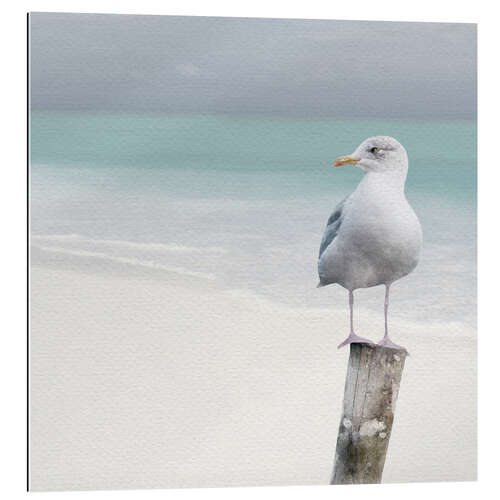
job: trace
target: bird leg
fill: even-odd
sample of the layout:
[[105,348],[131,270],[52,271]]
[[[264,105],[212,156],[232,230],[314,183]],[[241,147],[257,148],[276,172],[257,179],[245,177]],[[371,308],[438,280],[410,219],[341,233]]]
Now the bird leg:
[[338,345],[338,349],[339,349],[349,344],[354,343],[363,343],[374,344],[370,340],[360,337],[354,333],[353,324],[353,293],[350,289],[349,293],[349,297],[350,319],[350,334],[342,343]]
[[378,344],[378,345],[389,348],[400,350],[406,350],[406,348],[398,345],[392,342],[389,337],[388,332],[388,318],[389,296],[389,289],[390,285],[388,283],[386,286],[386,290],[384,306],[385,329],[385,333],[383,338]]

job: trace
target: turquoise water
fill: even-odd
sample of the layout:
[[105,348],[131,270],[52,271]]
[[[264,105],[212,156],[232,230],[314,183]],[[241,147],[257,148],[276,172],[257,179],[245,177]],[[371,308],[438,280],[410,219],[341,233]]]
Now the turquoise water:
[[[341,300],[340,292],[318,294],[315,287],[317,250],[326,219],[337,202],[354,189],[363,172],[355,168],[332,169],[333,158],[352,152],[362,140],[373,135],[394,135],[406,148],[411,161],[406,192],[423,225],[425,242],[421,265],[398,289],[394,314],[406,315],[417,321],[455,319],[475,325],[476,249],[476,124],[470,121],[435,121],[302,119],[225,116],[198,116],[57,114],[36,112],[31,117],[31,228],[34,244],[56,252],[95,254],[96,261],[119,259],[135,267],[148,263],[209,276],[224,286],[252,290],[276,300],[303,306],[327,306],[332,299]],[[362,291],[365,306],[380,309],[379,296]]]
[[[476,196],[476,128],[474,122],[424,122],[341,120],[302,120],[212,116],[184,116],[88,115],[36,113],[32,117],[31,159],[33,164],[46,164],[63,166],[154,168],[226,171],[236,175],[261,172],[299,176],[310,189],[327,190],[328,186],[317,180],[331,175],[330,168],[332,159],[342,152],[351,152],[364,138],[374,135],[392,135],[404,144],[412,161],[407,186],[409,192],[420,190],[434,194],[454,197],[475,202]],[[348,184],[360,178],[360,172],[351,169],[343,173],[341,181]],[[282,190],[282,196],[296,195],[291,185],[292,191]],[[202,194],[213,195],[219,194],[211,189]],[[225,192],[224,186],[219,184],[220,192]],[[248,192],[246,196],[259,193]]]

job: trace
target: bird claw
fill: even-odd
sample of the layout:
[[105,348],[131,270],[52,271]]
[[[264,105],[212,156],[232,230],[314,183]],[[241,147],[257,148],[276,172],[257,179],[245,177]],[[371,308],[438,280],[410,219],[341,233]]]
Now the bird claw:
[[365,343],[373,346],[373,342],[369,340],[359,336],[353,333],[351,333],[342,343],[338,345],[338,349],[339,349],[347,345],[354,343]]
[[392,342],[388,337],[384,337],[377,345],[387,348],[398,350],[403,350],[407,352],[408,352],[406,348],[403,346],[398,345]]

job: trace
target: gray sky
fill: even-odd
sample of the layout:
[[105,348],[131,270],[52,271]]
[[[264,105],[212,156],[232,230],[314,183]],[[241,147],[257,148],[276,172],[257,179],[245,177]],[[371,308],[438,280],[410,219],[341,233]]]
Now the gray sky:
[[471,24],[410,23],[231,18],[31,13],[31,103],[33,109],[68,110],[107,110],[117,112],[187,112],[322,116],[352,116],[466,118],[476,117],[476,26]]

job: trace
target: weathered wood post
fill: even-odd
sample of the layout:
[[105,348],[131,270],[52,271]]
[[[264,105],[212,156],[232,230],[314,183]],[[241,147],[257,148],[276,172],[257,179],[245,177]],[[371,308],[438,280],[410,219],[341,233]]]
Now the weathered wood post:
[[350,347],[350,352],[344,393],[343,410],[338,433],[334,463],[334,468],[330,484],[355,484],[380,483],[391,433],[400,382],[407,352],[364,343],[353,343]]

